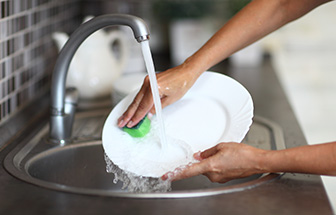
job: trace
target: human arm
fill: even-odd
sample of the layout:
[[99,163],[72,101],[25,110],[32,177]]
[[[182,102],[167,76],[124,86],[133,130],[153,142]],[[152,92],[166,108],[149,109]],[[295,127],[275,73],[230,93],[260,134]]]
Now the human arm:
[[[286,24],[302,16],[318,6],[329,0],[254,0],[245,7],[230,20],[202,47],[185,61],[182,65],[168,70],[157,75],[158,85],[160,86],[159,93],[162,99],[162,108],[181,98],[188,90],[202,73],[214,65],[230,56],[237,51],[253,43]],[[143,86],[134,100],[124,114],[118,119],[118,127],[126,126],[131,127],[139,122],[149,111],[154,112],[152,95],[150,89],[148,78],[144,82]]]
[[283,150],[264,150],[255,148],[246,144],[230,143],[221,143],[201,153],[197,153],[194,155],[200,162],[187,167],[183,170],[165,174],[162,179],[166,180],[169,175],[169,179],[174,181],[202,174],[208,177],[213,182],[217,182],[224,183],[230,180],[240,178],[247,177],[254,174],[282,172],[302,173],[328,175],[336,176],[336,142],[322,144],[302,146]]

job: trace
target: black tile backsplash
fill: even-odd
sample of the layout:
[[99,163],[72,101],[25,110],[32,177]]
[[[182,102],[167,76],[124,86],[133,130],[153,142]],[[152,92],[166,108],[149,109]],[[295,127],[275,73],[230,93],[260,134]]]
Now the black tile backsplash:
[[57,56],[57,51],[51,38],[51,34],[56,31],[72,32],[80,23],[80,0],[0,0],[0,124],[9,119],[12,114],[31,102],[34,98],[47,92],[50,87],[50,78],[54,63]]

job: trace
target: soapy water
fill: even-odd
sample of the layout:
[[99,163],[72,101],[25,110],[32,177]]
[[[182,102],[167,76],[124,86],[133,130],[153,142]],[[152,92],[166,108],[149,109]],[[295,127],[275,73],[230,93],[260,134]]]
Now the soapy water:
[[106,172],[114,174],[114,179],[112,180],[114,184],[117,184],[120,180],[123,184],[121,189],[126,190],[126,188],[128,192],[139,193],[165,192],[172,191],[171,185],[171,181],[172,177],[182,171],[189,166],[199,161],[195,160],[185,165],[180,166],[172,171],[167,172],[167,180],[162,180],[161,178],[147,177],[141,176],[121,169],[110,160],[108,156],[104,154],[106,165]]
[[[164,149],[157,146],[159,141],[158,132],[159,127],[157,119],[154,115],[151,119],[151,130],[145,137],[139,138],[132,138],[126,132],[124,136],[125,137],[124,142],[120,143],[124,145],[130,143],[126,141],[133,140],[131,142],[133,150],[127,154],[127,159],[123,159],[121,165],[137,171],[142,172],[145,176],[134,173],[121,168],[115,163],[105,154],[106,168],[106,172],[114,174],[113,184],[121,181],[123,184],[122,188],[130,192],[139,193],[162,192],[166,192],[171,190],[171,177],[176,174],[177,174],[188,166],[198,161],[193,156],[193,151],[190,145],[183,141],[174,138],[170,136],[167,136],[168,145]],[[160,177],[168,172],[168,179],[163,181]],[[147,173],[156,176],[146,176]],[[134,162],[135,159],[138,162]]]
[[[126,171],[125,168],[121,168],[115,163],[105,154],[106,168],[106,172],[114,174],[113,182],[116,183],[120,180],[123,184],[122,188],[130,192],[140,193],[157,192],[166,192],[171,190],[171,176],[177,173],[193,163],[198,162],[193,156],[193,151],[190,145],[183,141],[167,136],[168,144],[164,149],[157,146],[159,141],[158,132],[159,126],[155,115],[151,120],[151,130],[144,138],[132,138],[126,132],[124,142],[119,144],[129,144],[128,140],[132,140],[131,144],[133,150],[127,154],[127,159],[123,159],[120,165],[127,167],[127,170],[134,170],[140,172],[145,175],[140,175],[130,171]],[[168,172],[168,179],[164,181],[159,178]]]
[[110,160],[106,154],[105,155],[105,160],[107,165],[105,170],[109,173],[115,174],[114,175],[113,183],[117,184],[120,180],[123,184],[122,189],[127,189],[128,192],[140,193],[161,192],[166,192],[171,190],[171,181],[169,180],[165,180],[165,181],[159,178],[156,178],[139,176],[135,174],[121,169]]

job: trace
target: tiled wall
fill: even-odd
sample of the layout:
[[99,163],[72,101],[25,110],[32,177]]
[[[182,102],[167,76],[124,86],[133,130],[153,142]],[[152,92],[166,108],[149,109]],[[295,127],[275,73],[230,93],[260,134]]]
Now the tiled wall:
[[50,77],[57,53],[53,42],[51,38],[51,33],[57,30],[62,31],[69,32],[79,24],[76,20],[79,20],[80,7],[79,0],[0,0],[0,124],[7,120],[11,115],[30,102],[39,95],[46,93],[50,85]]

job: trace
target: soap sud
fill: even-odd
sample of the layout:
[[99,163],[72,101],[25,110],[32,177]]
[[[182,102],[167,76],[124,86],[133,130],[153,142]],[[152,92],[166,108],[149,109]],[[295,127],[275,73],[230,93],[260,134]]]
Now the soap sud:
[[162,192],[166,192],[171,190],[171,180],[163,180],[160,178],[146,177],[140,176],[130,172],[121,169],[111,161],[107,155],[105,154],[104,156],[106,164],[106,171],[109,173],[113,173],[114,175],[113,183],[117,184],[120,180],[123,184],[122,189],[127,189],[128,192],[141,193]]
[[141,176],[121,169],[110,160],[108,156],[104,154],[106,165],[106,172],[114,174],[114,179],[112,180],[115,185],[120,181],[124,184],[121,189],[125,190],[126,188],[128,192],[139,193],[163,192],[167,192],[172,190],[171,186],[172,180],[175,176],[179,174],[184,170],[194,164],[199,162],[199,160],[194,159],[186,165],[179,166],[179,167],[167,173],[167,180],[162,180],[161,178],[147,177]]
[[[178,140],[168,136],[169,143],[168,147],[160,150],[158,154],[153,153],[156,156],[146,157],[141,157],[141,160],[147,160],[147,165],[139,165],[137,164],[139,169],[144,169],[152,171],[156,173],[161,172],[167,176],[167,180],[162,180],[159,176],[152,177],[140,175],[123,169],[117,165],[109,158],[107,154],[104,154],[106,165],[106,171],[109,173],[114,174],[114,179],[111,181],[116,184],[120,181],[123,183],[122,188],[123,190],[127,190],[128,192],[139,193],[164,192],[171,191],[171,181],[174,176],[181,173],[184,169],[199,161],[194,158],[193,151],[190,146],[190,145],[181,140]],[[144,145],[150,142],[160,142],[155,129],[157,129],[155,119],[152,122],[152,131],[143,138],[135,139],[131,139],[135,147],[139,147],[134,152],[141,151]],[[177,154],[172,153],[171,148],[177,147],[181,150],[178,152],[183,152],[185,158],[168,163],[163,161],[171,156],[177,156]],[[135,166],[134,160],[135,156],[139,156],[139,154],[127,154],[134,159],[128,159],[124,161]],[[155,164],[157,169],[153,169]]]
[[108,149],[105,148],[105,152],[115,165],[122,169],[141,176],[159,178],[164,174],[182,165],[186,165],[193,160],[193,154],[194,150],[192,149],[191,145],[180,139],[177,139],[167,134],[166,139],[169,143],[165,146],[161,145],[161,141],[159,135],[158,119],[154,116],[151,120],[151,130],[145,137],[137,138],[131,137],[127,132],[120,132],[119,142],[123,144],[110,143]]

